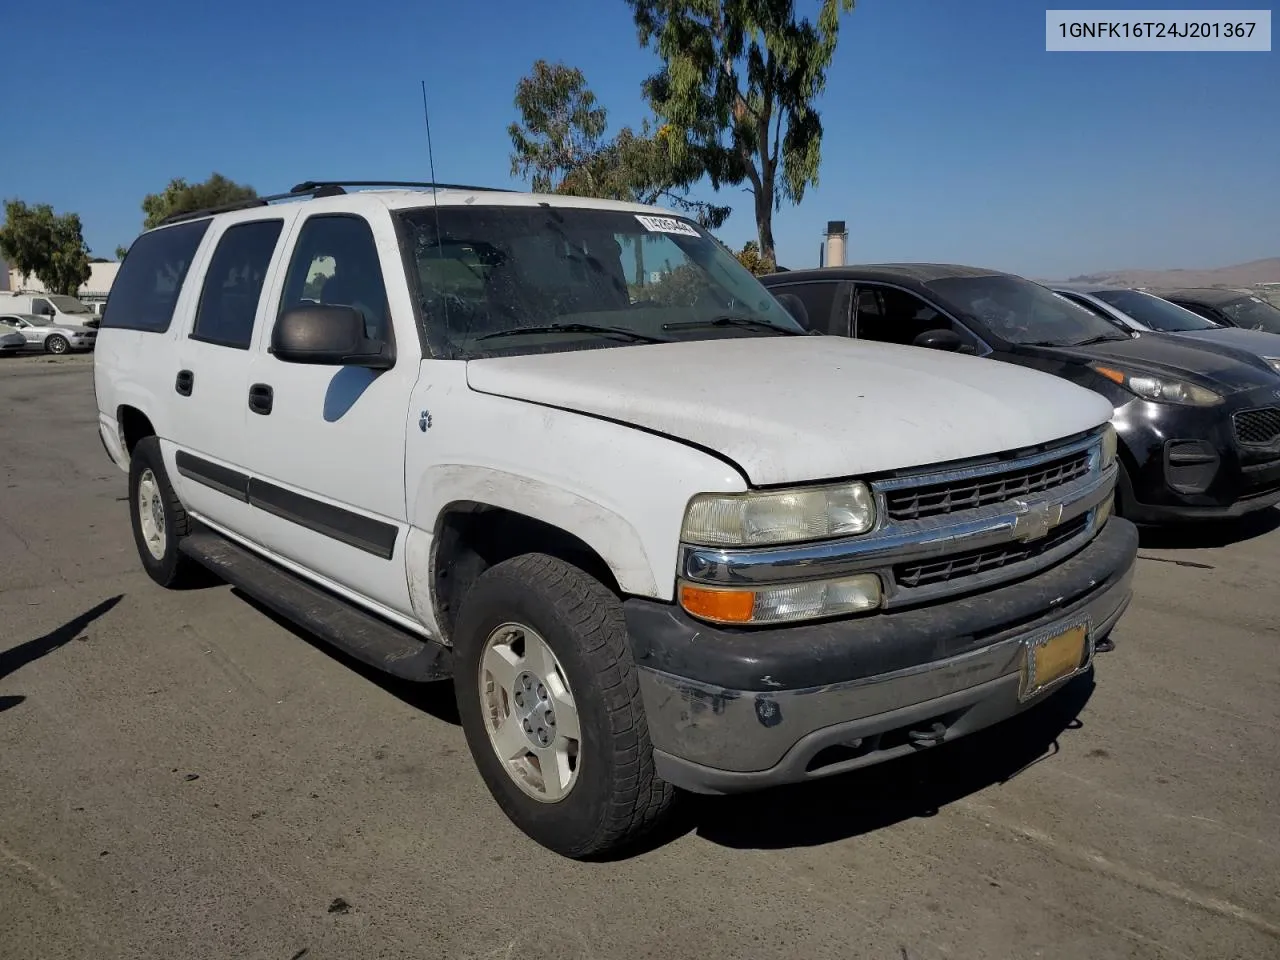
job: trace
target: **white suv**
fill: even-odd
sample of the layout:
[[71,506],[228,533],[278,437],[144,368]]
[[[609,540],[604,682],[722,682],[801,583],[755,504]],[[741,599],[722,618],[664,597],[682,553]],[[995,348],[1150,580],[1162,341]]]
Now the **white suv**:
[[129,474],[132,523],[142,562],[152,579],[168,587],[199,563],[356,657],[405,678],[453,679],[466,738],[482,776],[508,817],[540,843],[573,858],[601,854],[631,842],[663,816],[677,788],[716,794],[829,775],[926,748],[1014,715],[1085,670],[1129,601],[1136,529],[1110,514],[1116,469],[1108,402],[1058,378],[989,360],[804,333],[790,312],[699,227],[667,211],[623,203],[452,186],[306,183],[280,196],[174,218],[133,243],[109,299],[94,358],[101,437],[112,460]]

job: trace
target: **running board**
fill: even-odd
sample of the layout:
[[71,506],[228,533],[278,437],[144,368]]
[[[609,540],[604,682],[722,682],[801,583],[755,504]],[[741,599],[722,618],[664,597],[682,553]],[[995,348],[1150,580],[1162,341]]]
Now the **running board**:
[[192,533],[178,542],[182,552],[261,604],[357,659],[397,677],[413,681],[443,680],[452,677],[451,651],[439,643],[421,638],[365,611],[244,548],[201,525],[195,524]]

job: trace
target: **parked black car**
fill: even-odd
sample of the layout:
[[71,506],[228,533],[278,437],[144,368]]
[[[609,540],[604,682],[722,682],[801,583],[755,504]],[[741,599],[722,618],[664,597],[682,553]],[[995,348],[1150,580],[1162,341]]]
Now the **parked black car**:
[[763,282],[791,308],[800,322],[816,332],[969,353],[1053,373],[1101,393],[1113,402],[1122,465],[1116,511],[1138,522],[1226,518],[1268,507],[1280,501],[1280,375],[1254,354],[1226,345],[1128,332],[1042,285],[998,271],[951,265],[892,264],[795,270],[762,278]]
[[1214,288],[1191,288],[1174,290],[1154,290],[1150,292],[1223,326],[1231,326],[1280,334],[1280,310],[1260,297],[1239,291]]

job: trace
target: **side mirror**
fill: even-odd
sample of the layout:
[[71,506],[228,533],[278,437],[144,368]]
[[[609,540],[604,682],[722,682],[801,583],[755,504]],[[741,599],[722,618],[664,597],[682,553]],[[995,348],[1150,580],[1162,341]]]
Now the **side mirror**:
[[356,366],[374,369],[389,369],[395,362],[394,348],[384,341],[367,337],[363,314],[349,306],[311,304],[290,309],[279,318],[272,332],[270,352],[279,360],[293,363],[338,366]]
[[913,345],[926,348],[958,352],[965,346],[963,340],[951,329],[936,329],[923,332],[913,340]]
[[809,320],[806,309],[801,299],[794,294],[783,293],[776,296],[778,301],[797,322],[807,329],[809,328]]

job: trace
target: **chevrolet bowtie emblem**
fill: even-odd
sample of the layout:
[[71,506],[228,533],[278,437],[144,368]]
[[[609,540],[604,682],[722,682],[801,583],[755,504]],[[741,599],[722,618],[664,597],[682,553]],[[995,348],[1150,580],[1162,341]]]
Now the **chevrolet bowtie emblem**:
[[1046,536],[1062,519],[1063,507],[1061,503],[1039,502],[1031,503],[1015,499],[1014,504],[1016,515],[1013,532],[1015,539],[1025,542],[1037,540]]

